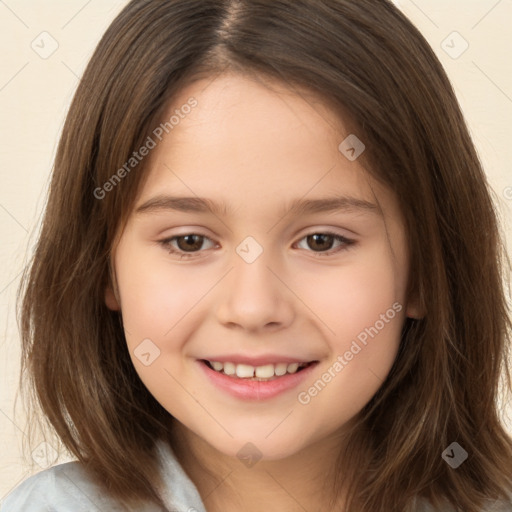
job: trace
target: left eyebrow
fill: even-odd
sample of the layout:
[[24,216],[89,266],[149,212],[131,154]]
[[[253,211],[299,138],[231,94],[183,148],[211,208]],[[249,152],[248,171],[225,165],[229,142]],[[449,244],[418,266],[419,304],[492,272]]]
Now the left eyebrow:
[[[217,216],[225,216],[233,213],[233,210],[229,208],[224,202],[218,203],[210,199],[197,197],[180,197],[164,195],[159,195],[148,200],[136,208],[135,213],[146,213],[162,211],[178,211],[186,213],[210,213]],[[349,212],[351,211],[371,213],[378,215],[380,211],[376,204],[370,202],[362,199],[348,196],[335,196],[323,198],[302,200],[304,199],[297,199],[292,201],[290,205],[284,208],[284,214],[301,215],[328,212],[345,211]]]

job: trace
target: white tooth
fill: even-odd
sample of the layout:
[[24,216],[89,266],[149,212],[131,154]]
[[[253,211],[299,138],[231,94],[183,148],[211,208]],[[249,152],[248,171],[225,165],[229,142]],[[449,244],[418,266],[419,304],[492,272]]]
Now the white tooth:
[[299,364],[297,363],[292,363],[287,366],[287,372],[292,374],[296,372],[298,368]]
[[249,378],[254,377],[254,372],[255,368],[253,366],[242,364],[238,364],[236,367],[236,375],[240,378]]
[[234,375],[236,371],[236,368],[234,364],[229,362],[225,362],[223,366],[224,366],[224,373],[227,375]]
[[279,363],[275,365],[275,369],[274,371],[276,376],[281,376],[286,374],[288,365],[285,363]]
[[235,375],[240,378],[250,378],[269,379],[275,376],[282,376],[287,373],[292,374],[296,373],[300,366],[301,368],[305,364],[293,363],[287,364],[285,363],[269,364],[257,367],[254,367],[250,365],[242,364],[235,365],[234,363],[228,362],[223,363],[219,362],[209,361],[214,370],[221,372],[223,370],[225,374],[230,376]]
[[274,365],[272,364],[256,367],[255,372],[255,376],[259,378],[270,378],[274,376]]

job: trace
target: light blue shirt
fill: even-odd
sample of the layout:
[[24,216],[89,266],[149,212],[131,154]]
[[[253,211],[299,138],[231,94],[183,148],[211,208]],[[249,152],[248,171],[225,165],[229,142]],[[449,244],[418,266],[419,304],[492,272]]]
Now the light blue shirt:
[[[99,488],[79,462],[75,461],[54,466],[31,476],[15,488],[5,499],[0,506],[0,512],[126,512],[126,508],[122,507],[118,502],[107,496],[104,490]],[[160,469],[164,478],[165,486],[162,496],[169,512],[207,512],[196,487],[188,477],[175,457],[168,444],[162,441],[157,441],[157,451]],[[162,512],[158,506],[149,504],[143,508],[139,508],[137,512]]]
[[[127,512],[118,502],[107,496],[105,492],[95,484],[80,463],[75,461],[57,465],[33,475],[15,488],[0,505],[0,512]],[[159,465],[165,484],[162,496],[168,512],[207,512],[196,487],[185,473],[168,444],[160,440],[156,442]],[[512,503],[490,503],[484,512],[512,512]],[[435,512],[431,506],[419,500],[416,512]],[[149,504],[145,507],[139,508],[137,512],[162,512],[157,506]],[[453,512],[453,508],[446,508],[441,512]]]

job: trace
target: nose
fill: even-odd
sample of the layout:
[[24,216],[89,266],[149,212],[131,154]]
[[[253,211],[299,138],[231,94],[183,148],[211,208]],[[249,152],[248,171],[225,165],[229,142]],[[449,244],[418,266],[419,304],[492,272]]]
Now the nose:
[[220,323],[229,328],[237,328],[253,332],[278,330],[288,327],[293,321],[295,313],[293,302],[294,293],[288,287],[286,277],[278,270],[274,269],[267,252],[263,252],[253,263],[248,263],[235,254],[233,261],[235,266],[224,279],[217,309],[217,318]]

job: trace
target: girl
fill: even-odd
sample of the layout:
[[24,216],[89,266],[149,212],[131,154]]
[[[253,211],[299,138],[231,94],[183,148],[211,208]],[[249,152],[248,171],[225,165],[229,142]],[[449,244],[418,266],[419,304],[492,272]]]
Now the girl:
[[69,111],[58,150],[41,234],[22,288],[21,319],[24,364],[39,404],[64,445],[78,460],[43,471],[19,485],[3,503],[2,512],[57,510],[300,511],[388,512],[512,510],[512,441],[500,421],[498,404],[500,375],[510,392],[509,319],[502,280],[505,255],[487,183],[450,83],[428,44],[408,20],[387,0],[132,0],[112,23],[90,61]]

